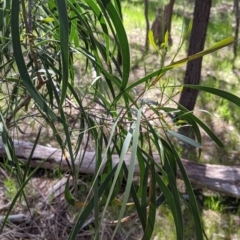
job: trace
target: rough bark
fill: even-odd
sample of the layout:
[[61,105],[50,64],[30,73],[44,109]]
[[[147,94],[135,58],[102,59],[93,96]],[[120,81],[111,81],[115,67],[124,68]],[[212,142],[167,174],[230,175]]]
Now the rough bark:
[[169,33],[169,44],[172,45],[171,30],[171,25],[173,12],[173,8],[174,6],[175,0],[170,0],[169,4],[167,5],[168,7],[167,23],[167,29]]
[[[202,187],[206,187],[213,190],[216,190],[225,194],[240,198],[240,167],[232,167],[219,165],[205,164],[199,164],[188,160],[182,159],[183,164],[191,182],[198,185]],[[30,166],[34,168],[41,164],[42,168],[50,169],[54,169],[59,168],[63,170],[68,170],[68,165],[66,161],[63,157],[60,149],[52,148],[40,145],[37,145],[30,162]],[[86,152],[83,159],[81,153],[78,154],[76,158],[75,164],[78,169],[80,173],[89,174],[95,174],[95,152]],[[33,144],[29,142],[14,140],[14,147],[17,158],[26,164],[33,148]],[[7,157],[3,144],[1,137],[0,139],[0,157]],[[112,162],[114,167],[119,161],[119,155],[112,155]],[[127,154],[125,160],[127,167],[130,163],[130,154]],[[158,154],[154,154],[154,160],[160,164],[160,159]],[[137,164],[135,167],[135,175],[139,175],[139,167]],[[180,172],[178,169],[178,177],[181,178],[182,177]]]
[[[212,0],[196,0],[195,4],[192,31],[190,37],[189,47],[188,52],[188,56],[192,55],[199,52],[203,50],[206,36],[208,23],[209,19],[211,4]],[[198,85],[200,82],[202,62],[202,58],[198,58],[198,59],[191,61],[187,63],[187,68],[185,74],[184,80],[184,84],[193,84]],[[193,89],[184,88],[181,94],[179,102],[182,105],[190,111],[194,109],[198,93],[198,91]]]
[[238,0],[234,0],[235,17],[236,22],[235,29],[235,40],[233,46],[234,60],[233,58],[234,63],[237,56],[237,49],[238,41],[239,31],[240,15],[239,6],[239,2]]

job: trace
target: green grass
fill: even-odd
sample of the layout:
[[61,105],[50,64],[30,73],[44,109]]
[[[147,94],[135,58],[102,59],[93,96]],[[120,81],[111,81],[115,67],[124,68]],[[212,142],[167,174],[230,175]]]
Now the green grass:
[[[217,239],[215,240],[222,239],[237,239],[240,235],[240,231],[238,227],[239,225],[239,220],[235,214],[229,213],[221,213],[221,209],[222,205],[220,200],[212,197],[209,201],[204,203],[205,207],[201,209],[202,220],[208,239]],[[157,215],[157,219],[155,228],[152,240],[158,239],[161,240],[175,240],[176,236],[174,228],[175,228],[172,215],[169,209],[166,205],[164,205],[158,209]],[[185,209],[183,214],[184,218],[184,239],[194,239],[194,224],[188,211]]]
[[143,17],[143,6],[140,4],[135,4],[133,3],[131,4],[127,2],[123,2],[122,7],[123,19],[125,27],[126,26],[128,26],[128,30],[130,31],[135,29],[136,28],[141,28],[141,29],[145,28],[145,21]]
[[14,179],[10,177],[9,177],[5,180],[4,180],[5,196],[10,200],[12,200],[17,192],[17,189],[16,184]]

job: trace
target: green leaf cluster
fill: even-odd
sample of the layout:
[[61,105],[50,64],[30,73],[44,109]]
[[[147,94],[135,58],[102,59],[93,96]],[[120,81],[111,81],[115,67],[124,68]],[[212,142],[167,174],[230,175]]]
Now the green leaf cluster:
[[[75,192],[70,192],[69,181],[66,185],[65,196],[68,203],[76,207],[81,205],[75,224],[69,239],[75,239],[90,215],[94,211],[95,239],[99,239],[101,225],[111,204],[118,203],[120,210],[112,238],[113,240],[123,220],[130,204],[140,221],[143,232],[143,239],[150,239],[154,228],[157,208],[165,202],[169,205],[175,222],[177,239],[183,239],[184,224],[183,226],[182,198],[176,183],[178,169],[183,178],[189,197],[189,203],[185,202],[193,215],[196,232],[196,239],[203,240],[203,232],[197,203],[189,180],[174,143],[174,138],[198,148],[200,154],[202,141],[200,127],[220,146],[224,146],[221,142],[205,123],[183,107],[176,104],[176,108],[169,107],[168,102],[173,100],[173,95],[167,96],[165,89],[172,87],[164,83],[164,74],[172,69],[217,50],[232,43],[233,38],[225,39],[209,49],[161,68],[131,83],[129,79],[131,67],[130,49],[126,32],[122,20],[120,0],[82,0],[63,0],[34,1],[30,7],[26,1],[2,1],[0,27],[2,32],[0,61],[2,90],[1,119],[2,125],[0,133],[9,159],[15,164],[20,187],[9,209],[5,222],[16,201],[24,192],[24,187],[34,173],[29,173],[29,161],[23,173],[14,151],[14,145],[8,132],[11,127],[18,127],[22,119],[27,119],[33,112],[37,112],[37,116],[43,123],[43,127],[50,127],[63,153],[63,160],[68,162],[69,170],[77,186],[78,168],[75,163],[77,157],[81,165],[87,150],[87,144],[93,144],[95,152],[94,162],[96,167],[93,181],[91,183],[91,190],[84,203],[79,203]],[[240,106],[240,98],[225,91],[208,87],[188,85],[184,87],[193,88],[220,96]],[[196,135],[196,140],[190,139],[178,133],[179,123],[175,116],[176,111],[186,125],[191,125]],[[145,92],[158,83],[166,101],[147,101],[144,97]],[[134,88],[146,82],[145,90],[138,96],[133,96]],[[134,173],[137,166],[139,167],[139,186],[134,185]],[[119,200],[123,179],[127,179],[123,198]],[[74,125],[70,121],[69,108],[75,111]],[[115,167],[112,163],[113,154],[119,155],[119,162]],[[116,60],[117,50],[122,54],[122,66]],[[145,108],[152,110],[154,118],[147,116]],[[184,86],[173,86],[178,94]],[[32,154],[41,134],[39,130],[33,149]],[[149,38],[155,49],[159,51],[153,41],[151,32]],[[125,161],[128,155],[130,160],[128,166]],[[156,162],[156,154],[160,160]],[[159,187],[161,192],[156,192]]]

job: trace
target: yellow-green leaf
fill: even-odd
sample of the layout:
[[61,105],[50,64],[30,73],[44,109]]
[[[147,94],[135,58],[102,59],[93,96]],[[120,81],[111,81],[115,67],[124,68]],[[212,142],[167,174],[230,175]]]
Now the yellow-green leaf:
[[50,17],[48,17],[43,19],[40,21],[47,23],[53,22],[54,20],[54,18]]
[[153,31],[151,30],[149,30],[148,35],[148,39],[151,46],[157,51],[158,51],[158,47],[156,45],[154,40]]
[[181,93],[183,89],[183,85],[181,85],[178,91],[180,93]]
[[169,37],[169,33],[167,30],[164,37],[164,40],[165,46],[168,46]]
[[163,68],[163,72],[165,72],[170,69],[174,68],[179,67],[188,62],[189,61],[193,60],[208,54],[216,51],[233,43],[234,39],[234,37],[229,37],[217,43],[213,46],[205,50],[198,53],[192,55],[188,57],[172,63],[169,65]]

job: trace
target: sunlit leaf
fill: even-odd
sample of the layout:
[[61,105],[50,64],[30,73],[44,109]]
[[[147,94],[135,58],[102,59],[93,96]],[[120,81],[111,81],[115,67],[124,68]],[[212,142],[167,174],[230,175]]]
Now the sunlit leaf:
[[40,21],[47,23],[53,22],[55,19],[51,17],[48,17],[43,19]]
[[164,42],[166,48],[168,46],[169,38],[169,33],[167,30],[164,36]]
[[153,32],[152,30],[149,30],[148,35],[148,40],[151,46],[158,52],[159,51],[158,48],[155,43]]
[[234,37],[229,37],[219,42],[213,46],[205,50],[195,54],[188,57],[172,63],[164,68],[163,70],[164,72],[170,70],[168,69],[179,67],[185,64],[189,61],[196,59],[203,56],[216,51],[233,43],[234,39]]

